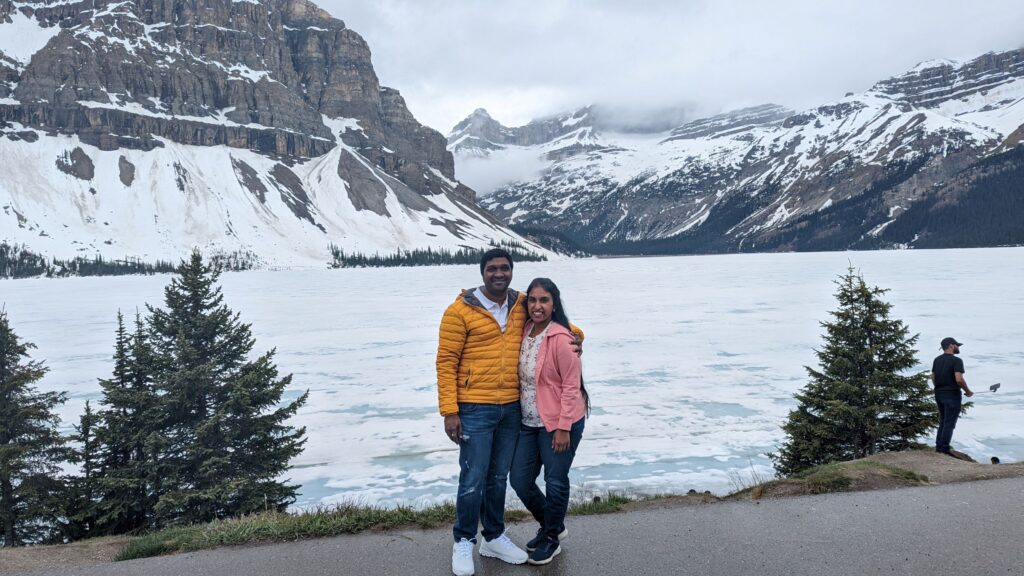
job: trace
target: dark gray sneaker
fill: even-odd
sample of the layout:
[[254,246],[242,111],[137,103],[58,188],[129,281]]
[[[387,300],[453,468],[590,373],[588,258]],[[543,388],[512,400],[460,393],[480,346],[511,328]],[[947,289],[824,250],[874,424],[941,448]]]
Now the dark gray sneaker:
[[[538,546],[545,536],[542,528],[540,528],[534,538],[527,542],[526,549],[528,552],[532,552],[537,549]],[[558,536],[558,541],[564,540],[568,535],[567,528],[563,527]]]
[[537,548],[529,556],[528,563],[532,565],[544,565],[550,563],[554,557],[558,555],[561,551],[558,538],[546,537],[538,543]]

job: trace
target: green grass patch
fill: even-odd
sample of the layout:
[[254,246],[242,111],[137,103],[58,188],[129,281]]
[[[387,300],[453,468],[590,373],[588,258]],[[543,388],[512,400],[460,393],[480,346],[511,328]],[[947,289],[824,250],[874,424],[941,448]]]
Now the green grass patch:
[[[353,534],[371,530],[382,530],[406,527],[432,528],[455,523],[455,507],[452,502],[420,509],[405,507],[388,508],[353,504],[342,504],[332,507],[317,508],[297,513],[269,512],[194,526],[171,528],[133,538],[114,560],[119,561],[227,546],[266,542],[275,542]],[[569,515],[599,514],[620,511],[625,504],[634,500],[622,495],[612,493],[570,504]],[[519,521],[532,518],[526,510],[510,509],[504,514],[507,521]]]
[[131,539],[123,550],[115,557],[115,561],[128,560],[162,555],[186,549],[189,543],[197,541],[202,531],[202,527],[185,527],[168,529]]
[[850,488],[852,484],[852,479],[844,473],[844,466],[840,463],[831,463],[806,470],[794,475],[790,478],[804,481],[810,493],[817,494],[842,491]]
[[621,494],[611,492],[604,496],[596,496],[590,499],[571,503],[569,510],[569,514],[574,515],[590,515],[611,513],[621,511],[626,504],[634,501],[634,500]]
[[283,541],[359,533],[367,530],[414,526],[429,528],[453,522],[455,517],[454,504],[447,503],[422,509],[407,507],[389,508],[344,504],[329,508],[317,508],[295,514],[270,512],[182,528],[171,528],[132,539],[115,560],[125,560],[171,553],[258,542]]

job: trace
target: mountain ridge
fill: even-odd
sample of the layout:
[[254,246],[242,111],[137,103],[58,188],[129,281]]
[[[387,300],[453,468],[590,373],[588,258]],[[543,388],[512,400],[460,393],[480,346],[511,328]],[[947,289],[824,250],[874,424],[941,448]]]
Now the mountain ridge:
[[[550,140],[539,145],[488,152],[490,159],[513,151],[543,160],[532,177],[514,179],[483,198],[482,204],[508,223],[533,231],[556,230],[587,250],[610,254],[852,249],[955,245],[948,230],[929,226],[919,211],[935,212],[990,192],[974,185],[990,172],[1015,173],[1019,158],[1013,153],[1024,134],[1024,50],[987,54],[956,65],[947,61],[924,63],[907,72],[879,82],[867,91],[795,113],[771,104],[695,119],[664,134],[642,137],[592,130],[576,142]],[[1012,190],[999,183],[992,210],[983,210],[984,202],[973,201],[979,230],[971,245],[1024,242],[1024,230],[996,235],[980,229],[1007,229],[999,212],[1020,204]],[[454,148],[459,167],[473,160],[476,171],[488,167],[474,151]],[[977,167],[991,156],[1006,165],[999,169]],[[911,220],[918,228],[908,235]]]

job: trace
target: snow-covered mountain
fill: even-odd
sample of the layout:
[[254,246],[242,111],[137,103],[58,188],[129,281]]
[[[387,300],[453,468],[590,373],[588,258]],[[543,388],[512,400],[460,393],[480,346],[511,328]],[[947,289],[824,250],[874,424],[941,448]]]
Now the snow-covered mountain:
[[0,242],[25,245],[32,252],[63,258],[76,256],[176,260],[196,246],[208,252],[248,256],[258,264],[274,266],[322,266],[332,258],[327,247],[333,244],[349,254],[393,253],[398,249],[475,247],[522,240],[477,205],[474,192],[454,179],[454,163],[442,135],[417,123],[397,91],[380,85],[371,64],[369,47],[357,33],[306,0],[0,0]]
[[461,178],[465,164],[481,170],[513,154],[535,160],[530,172],[483,198],[482,204],[503,219],[532,232],[550,231],[600,253],[659,253],[758,250],[809,250],[903,246],[987,245],[1024,242],[1024,228],[1017,216],[1024,207],[1024,154],[1018,146],[1024,133],[1024,50],[987,54],[970,62],[929,61],[902,75],[879,82],[868,91],[798,113],[771,104],[695,120],[661,133],[625,133],[595,128],[584,109],[548,121],[550,138],[526,139],[522,129],[502,127],[479,110],[457,126],[448,139]]

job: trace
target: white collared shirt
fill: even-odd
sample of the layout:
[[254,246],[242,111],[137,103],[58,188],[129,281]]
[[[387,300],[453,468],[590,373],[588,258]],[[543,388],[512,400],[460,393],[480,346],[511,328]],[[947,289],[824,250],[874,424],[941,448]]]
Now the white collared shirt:
[[509,312],[509,298],[507,294],[504,302],[499,304],[487,298],[482,289],[478,287],[474,292],[475,296],[494,317],[497,321],[503,333],[506,329]]

